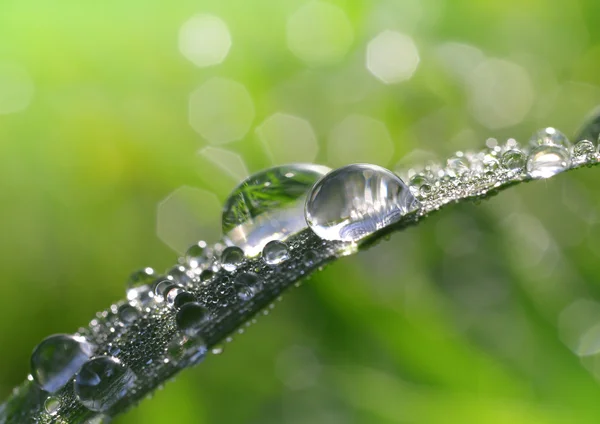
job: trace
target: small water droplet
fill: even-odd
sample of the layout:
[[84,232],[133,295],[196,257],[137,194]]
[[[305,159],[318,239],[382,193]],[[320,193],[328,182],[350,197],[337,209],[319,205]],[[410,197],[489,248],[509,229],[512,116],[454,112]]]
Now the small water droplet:
[[136,300],[143,303],[149,299],[148,294],[150,290],[149,286],[156,277],[153,269],[149,267],[146,267],[131,274],[128,280],[127,287],[127,298],[131,301]]
[[167,294],[167,303],[171,306],[177,309],[181,308],[184,304],[193,302],[196,300],[195,296],[191,293],[179,288],[172,288]]
[[189,337],[180,333],[176,333],[167,347],[167,355],[170,361],[182,367],[197,365],[199,363],[204,359],[207,353],[207,347],[203,338],[199,336]]
[[456,177],[461,176],[468,173],[470,169],[470,165],[468,160],[464,156],[461,152],[457,152],[456,156],[451,157],[447,161],[447,167],[446,167],[448,175],[452,177]]
[[236,276],[234,280],[234,286],[237,292],[239,299],[243,301],[248,301],[263,287],[257,274],[250,272],[246,273],[242,273]]
[[428,196],[433,190],[433,182],[431,178],[427,175],[423,174],[416,174],[410,179],[409,186],[413,194],[424,198]]
[[187,286],[191,285],[193,280],[193,275],[191,275],[185,267],[181,265],[177,265],[171,269],[167,273],[167,278],[178,285]]
[[587,140],[579,140],[573,147],[573,155],[576,156],[588,156],[594,154],[596,149],[594,145],[591,141]]
[[192,269],[201,267],[207,260],[206,254],[207,244],[205,241],[199,241],[199,242],[191,246],[187,251],[185,255],[185,261],[188,265]]
[[198,337],[201,326],[206,322],[209,317],[208,311],[201,305],[195,302],[191,302],[189,303],[185,303],[179,310],[176,315],[176,323],[179,330],[189,337]]
[[44,408],[47,413],[52,416],[54,416],[57,414],[60,407],[60,401],[58,397],[50,396],[45,400],[44,404]]
[[204,269],[200,275],[200,280],[202,283],[206,283],[214,277],[214,273],[212,270],[206,269],[205,271]]
[[62,334],[57,334],[44,339],[34,350],[31,357],[31,373],[33,378],[40,387],[47,392],[54,393],[63,387],[75,374],[93,353],[93,345],[82,337],[73,336]]
[[303,258],[303,262],[305,266],[310,267],[314,266],[317,262],[318,261],[318,257],[317,253],[312,250],[309,250],[304,253]]
[[570,148],[571,144],[567,137],[561,132],[556,129],[551,127],[538,130],[531,138],[530,141],[530,145],[534,148],[541,146],[556,146],[566,148]]
[[235,271],[239,265],[243,262],[244,258],[244,253],[242,249],[236,246],[229,246],[223,250],[221,257],[221,265],[223,269],[229,272]]
[[305,211],[306,220],[310,228],[320,237],[326,240],[358,241],[389,225],[399,221],[405,214],[418,210],[419,204],[403,181],[391,172],[379,166],[366,164],[353,164],[334,170],[315,184],[307,200]]
[[282,241],[273,240],[266,244],[262,252],[262,256],[264,261],[269,265],[278,265],[290,258],[289,257],[289,251],[286,245]]
[[509,170],[517,172],[521,170],[525,167],[526,161],[526,155],[521,151],[517,149],[510,149],[505,152],[502,156],[501,161],[503,167]]
[[160,301],[164,300],[168,292],[174,288],[180,287],[172,280],[166,279],[158,280],[154,285],[153,291],[155,300]]
[[565,170],[570,166],[570,158],[568,150],[561,146],[543,145],[531,150],[527,162],[527,171],[530,176],[535,179],[548,178]]
[[107,411],[117,402],[125,396],[127,392],[133,385],[136,379],[135,375],[129,368],[125,366],[116,358],[105,356],[101,356],[90,360],[83,365],[80,371],[76,375],[74,383],[74,391],[76,396],[80,403],[92,411],[101,412]]
[[125,324],[130,324],[138,318],[140,314],[137,308],[129,304],[122,304],[118,309],[117,313],[121,321]]
[[309,164],[292,164],[270,168],[252,175],[235,188],[226,201],[223,211],[222,221],[224,234],[228,244],[239,246],[250,256],[258,255],[267,242],[273,240],[283,240],[288,236],[306,228],[303,212],[304,203],[308,192],[318,179],[331,170],[327,167]]
[[222,345],[217,345],[212,348],[211,353],[215,355],[219,355],[223,353],[224,349],[224,346]]

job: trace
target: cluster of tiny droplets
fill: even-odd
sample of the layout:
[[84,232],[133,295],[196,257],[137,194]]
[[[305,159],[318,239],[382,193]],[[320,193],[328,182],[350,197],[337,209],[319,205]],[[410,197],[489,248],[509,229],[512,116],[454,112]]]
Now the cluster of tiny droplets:
[[[97,314],[87,328],[82,328],[74,335],[56,335],[48,337],[37,346],[31,357],[32,373],[28,379],[33,389],[28,392],[38,405],[39,414],[35,422],[65,422],[63,416],[77,416],[89,424],[107,422],[114,408],[132,405],[181,369],[198,364],[210,349],[217,354],[223,350],[221,341],[231,341],[230,333],[243,331],[243,327],[255,322],[254,316],[261,308],[266,313],[285,288],[336,257],[354,252],[355,243],[324,241],[307,228],[283,241],[273,240],[266,243],[258,256],[248,257],[240,247],[218,243],[211,246],[201,241],[190,247],[177,265],[160,275],[148,267],[133,273],[129,279],[126,299]],[[410,191],[419,202],[417,217],[422,217],[448,203],[467,198],[476,198],[515,182],[538,178],[546,178],[569,169],[597,163],[599,159],[597,147],[590,140],[581,140],[572,145],[563,134],[551,127],[535,133],[527,146],[522,146],[512,139],[503,144],[489,139],[484,150],[479,152],[457,152],[444,164],[432,164],[404,171]],[[22,387],[15,392],[15,397],[21,393]]]

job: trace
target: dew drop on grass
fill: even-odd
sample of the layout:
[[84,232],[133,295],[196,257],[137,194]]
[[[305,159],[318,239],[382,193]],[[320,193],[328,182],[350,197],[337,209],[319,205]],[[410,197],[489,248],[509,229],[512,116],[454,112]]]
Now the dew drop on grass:
[[92,411],[101,412],[107,411],[117,402],[125,396],[136,380],[136,376],[129,368],[125,366],[116,358],[105,356],[101,356],[92,359],[85,363],[75,377],[74,386],[74,391],[76,396],[80,403]]
[[203,306],[195,302],[190,302],[182,305],[176,315],[176,324],[179,330],[185,335],[189,337],[197,337],[202,326],[209,317],[208,312]]
[[120,320],[125,324],[130,324],[136,320],[140,315],[140,313],[137,308],[129,304],[122,304],[118,309],[117,313]]
[[242,249],[236,246],[229,246],[223,250],[221,257],[221,267],[228,272],[232,272],[236,270],[239,265],[243,262],[244,258],[244,253]]
[[51,393],[55,393],[68,383],[81,367],[91,356],[94,349],[93,345],[83,338],[64,334],[59,334],[50,336],[37,345],[32,354],[31,359],[31,374],[35,382],[45,391]]
[[167,346],[167,356],[170,362],[182,367],[197,365],[199,363],[204,359],[207,353],[207,347],[203,338],[199,336],[190,337],[180,333],[176,333],[170,342]]
[[239,273],[234,280],[234,286],[236,290],[238,298],[243,301],[247,301],[254,297],[255,294],[261,289],[262,285],[259,278],[257,274],[251,272]]
[[527,171],[530,177],[537,179],[549,178],[569,168],[570,164],[570,156],[567,149],[558,145],[543,145],[532,149],[527,160]]
[[289,259],[289,251],[285,243],[276,240],[272,240],[265,245],[262,252],[262,257],[265,263],[269,265],[278,265],[284,262]]
[[283,240],[290,235],[298,232],[307,226],[304,219],[303,210],[306,196],[313,185],[324,175],[331,170],[327,167],[310,164],[291,164],[271,168],[256,173],[249,177],[234,189],[226,201],[222,216],[223,233],[228,244],[239,246],[250,256],[254,256],[260,253],[266,243],[272,240]]
[[526,163],[527,157],[521,150],[515,149],[510,149],[503,153],[501,159],[501,163],[504,168],[513,171],[520,171],[524,168]]
[[185,261],[189,267],[193,269],[201,267],[207,260],[206,253],[207,247],[207,243],[204,241],[199,241],[199,242],[191,246],[187,251],[185,255]]
[[144,303],[149,299],[150,285],[156,277],[155,272],[152,268],[146,267],[131,274],[127,283],[127,298],[131,301],[136,300]]
[[587,156],[593,154],[596,150],[594,145],[591,141],[587,140],[579,140],[573,147],[573,155],[576,156]]
[[529,143],[532,148],[537,148],[541,146],[550,146],[561,147],[565,149],[569,149],[571,147],[571,143],[568,139],[563,133],[556,129],[551,127],[538,130],[531,138]]
[[45,401],[44,404],[44,408],[47,413],[52,416],[54,416],[57,414],[60,407],[60,401],[58,397],[53,396],[49,396]]
[[334,170],[318,182],[311,191],[306,202],[305,215],[309,227],[322,239],[355,242],[389,225],[401,220],[403,216],[418,209],[419,204],[405,183],[397,176],[388,170],[375,165],[363,164],[353,164]]

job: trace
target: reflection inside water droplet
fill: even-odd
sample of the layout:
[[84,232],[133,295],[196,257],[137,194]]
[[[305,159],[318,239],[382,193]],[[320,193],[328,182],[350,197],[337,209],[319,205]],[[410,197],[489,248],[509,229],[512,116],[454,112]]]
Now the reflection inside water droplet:
[[251,257],[261,252],[266,243],[272,240],[284,240],[287,236],[296,233],[306,227],[303,212],[304,203],[307,193],[317,180],[327,173],[330,169],[323,166],[307,164],[292,164],[271,168],[257,173],[251,176],[239,185],[230,195],[225,204],[223,212],[223,233],[228,244],[239,246]]
[[568,150],[561,146],[543,145],[531,150],[527,162],[527,172],[532,178],[539,179],[548,178],[566,170],[570,165],[570,156]]
[[418,210],[419,204],[406,185],[401,179],[391,172],[379,166],[366,164],[355,164],[343,167],[331,172],[314,186],[307,200],[305,211],[306,220],[310,228],[320,237],[327,240],[357,241],[372,234],[381,229],[400,220],[405,214]]
[[277,265],[289,259],[289,251],[285,243],[275,240],[273,240],[266,244],[262,252],[262,256],[264,261],[269,265]]
[[111,408],[114,404],[125,396],[127,392],[133,385],[136,379],[135,374],[118,360],[112,357],[102,356],[93,359],[85,363],[77,374],[74,383],[74,392],[81,404],[93,411],[103,412]]

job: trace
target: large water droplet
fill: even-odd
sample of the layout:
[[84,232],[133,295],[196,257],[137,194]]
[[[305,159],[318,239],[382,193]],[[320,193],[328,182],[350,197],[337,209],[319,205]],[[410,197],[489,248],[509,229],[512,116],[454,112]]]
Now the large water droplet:
[[532,149],[529,155],[527,163],[527,173],[533,178],[539,179],[551,177],[569,168],[570,164],[570,156],[568,150],[563,147],[559,146],[545,145]]
[[189,337],[197,337],[202,326],[209,317],[208,312],[202,305],[194,302],[186,303],[179,309],[176,315],[176,323],[179,330]]
[[63,387],[70,380],[93,353],[93,346],[83,338],[62,334],[57,334],[49,337],[42,341],[34,350],[31,357],[31,374],[33,378],[42,389],[50,393],[54,393]]
[[264,261],[269,265],[278,265],[290,258],[289,257],[289,251],[285,243],[275,240],[273,240],[266,244],[262,252],[262,256]]
[[127,391],[132,387],[136,379],[135,375],[129,368],[125,366],[116,358],[106,356],[103,356],[92,359],[85,363],[77,374],[74,383],[74,392],[81,404],[93,411],[102,412],[106,411],[126,395]]
[[502,155],[501,162],[503,167],[511,171],[520,171],[525,168],[526,160],[526,155],[521,151],[517,149],[509,149]]
[[257,292],[261,289],[262,285],[259,278],[257,274],[250,272],[238,274],[234,281],[234,286],[237,292],[238,298],[244,301],[250,300]]
[[229,272],[235,271],[239,265],[243,262],[244,257],[244,253],[242,249],[236,246],[229,246],[223,250],[221,257],[221,265],[223,269]]
[[537,131],[530,139],[530,145],[534,148],[541,146],[559,146],[567,149],[572,145],[568,139],[563,133],[552,127],[548,127]]
[[184,290],[180,288],[172,288],[167,294],[166,298],[167,304],[177,309],[181,308],[184,304],[193,302],[196,300],[195,296],[191,293]]
[[239,246],[250,256],[254,256],[260,252],[267,242],[274,240],[283,240],[288,236],[298,232],[306,227],[303,212],[304,205],[307,193],[315,183],[319,179],[329,171],[327,167],[309,164],[291,164],[271,168],[257,173],[249,177],[233,190],[225,204],[222,217],[223,223],[223,233],[228,244]]
[[397,222],[406,214],[418,209],[419,204],[402,180],[391,172],[379,166],[366,164],[354,164],[343,167],[331,172],[317,183],[313,188],[307,200],[305,211],[306,220],[310,228],[320,237],[327,240],[357,241],[393,223]]
[[180,366],[192,366],[201,362],[205,357],[207,353],[207,347],[203,338],[199,336],[191,337],[186,336],[180,333],[176,333],[167,347],[167,355],[169,360]]

